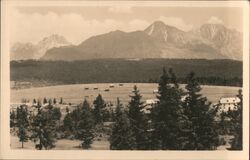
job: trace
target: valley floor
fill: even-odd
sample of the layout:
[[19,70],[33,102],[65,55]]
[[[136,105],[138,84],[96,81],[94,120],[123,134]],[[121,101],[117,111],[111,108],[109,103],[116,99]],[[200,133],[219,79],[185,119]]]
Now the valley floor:
[[[63,98],[64,102],[69,103],[76,103],[76,104],[80,103],[85,99],[91,102],[96,98],[98,94],[101,94],[106,102],[116,103],[117,96],[123,104],[127,104],[130,99],[129,95],[131,94],[135,84],[138,88],[142,96],[142,100],[144,101],[148,99],[156,99],[156,94],[152,92],[158,88],[158,83],[125,83],[120,86],[119,83],[115,83],[113,88],[110,88],[111,83],[98,83],[96,84],[84,84],[62,85],[34,88],[15,90],[11,90],[11,104],[20,103],[23,99],[27,99],[31,101],[34,99],[43,99],[44,97],[53,99],[54,98],[58,99],[61,97]],[[238,93],[239,87],[221,86],[209,86],[203,85],[201,93],[205,96],[213,103],[217,103],[221,97],[234,96]],[[179,86],[184,89],[186,85]],[[108,89],[108,91],[104,90]]]

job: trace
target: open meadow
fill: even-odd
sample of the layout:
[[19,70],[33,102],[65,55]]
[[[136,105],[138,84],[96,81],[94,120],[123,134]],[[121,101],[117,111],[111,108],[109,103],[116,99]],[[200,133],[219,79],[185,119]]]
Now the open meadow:
[[[96,84],[85,84],[63,85],[44,87],[15,90],[11,90],[11,103],[15,104],[16,103],[21,103],[22,99],[27,99],[31,101],[35,98],[36,99],[43,99],[44,97],[53,99],[54,98],[58,99],[62,96],[64,102],[69,103],[75,104],[80,103],[86,98],[90,103],[96,98],[98,94],[101,94],[106,102],[115,103],[118,96],[123,104],[127,104],[130,99],[129,94],[130,96],[134,85],[137,85],[138,89],[139,89],[142,96],[142,100],[144,101],[148,99],[156,99],[156,94],[152,92],[158,88],[158,84],[154,83],[123,83],[119,85],[119,83],[115,83],[113,88],[110,88],[111,83],[100,83]],[[218,102],[221,97],[231,96],[235,96],[238,92],[239,87],[219,86],[209,86],[203,85],[201,93],[208,98],[210,102],[214,103]],[[181,85],[181,88],[184,88],[184,85]],[[109,91],[105,91],[105,89],[109,89]]]

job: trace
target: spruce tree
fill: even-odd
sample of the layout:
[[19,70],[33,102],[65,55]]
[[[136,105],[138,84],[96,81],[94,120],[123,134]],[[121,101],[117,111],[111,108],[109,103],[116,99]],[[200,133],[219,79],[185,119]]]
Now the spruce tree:
[[77,136],[77,128],[79,124],[79,122],[81,119],[81,108],[79,104],[76,108],[77,109],[75,109],[70,113],[72,121],[72,128],[73,134],[76,138]]
[[78,139],[82,140],[83,141],[81,145],[82,148],[86,149],[90,148],[90,144],[91,145],[94,138],[94,131],[95,123],[89,103],[85,100],[84,101],[81,110],[81,118],[78,124],[77,129],[77,135]]
[[133,133],[135,137],[136,147],[137,149],[142,150],[150,149],[151,148],[150,145],[149,141],[150,141],[149,137],[148,128],[148,118],[147,118],[145,113],[142,110],[144,106],[143,107],[143,102],[141,102],[141,96],[138,89],[137,90],[137,86],[134,86],[133,95],[129,96],[131,97],[131,101],[129,102],[128,109],[128,115],[130,120]]
[[60,108],[54,107],[51,109],[52,113],[50,113],[54,116],[52,117],[55,121],[59,121],[61,118],[61,113]]
[[46,98],[46,96],[43,100],[43,104],[47,104],[48,102]]
[[32,127],[31,130],[32,134],[30,138],[36,143],[37,142],[39,142],[40,143],[35,145],[36,149],[41,150],[44,148],[45,149],[50,149],[54,147],[55,147],[56,137],[55,132],[56,134],[55,127],[55,120],[53,119],[52,108],[47,109],[49,110],[41,109],[40,102],[37,107],[37,114],[32,117],[32,124],[31,122]]
[[216,129],[215,118],[217,110],[216,109],[211,107],[211,103],[207,101],[207,98],[202,96],[200,93],[201,89],[200,85],[199,85],[194,73],[192,71],[187,77],[187,84],[185,88],[186,88],[187,92],[184,104],[185,113],[191,123],[191,130],[188,134],[188,136],[189,142],[185,145],[184,149],[193,150],[210,150],[215,149],[218,145],[218,134]]
[[28,136],[27,132],[29,124],[28,119],[28,113],[27,106],[25,105],[21,105],[21,106],[17,108],[17,120],[18,134],[17,134],[19,138],[19,140],[22,144],[22,149],[24,146],[24,142],[27,142],[28,140]]
[[185,139],[182,128],[183,124],[183,120],[184,118],[182,109],[181,102],[182,91],[177,83],[176,78],[174,73],[171,68],[168,75],[164,67],[162,76],[160,78],[158,89],[159,93],[156,97],[160,100],[152,110],[152,120],[153,124],[152,141],[152,145],[153,149],[172,150],[182,149],[182,143],[184,143]]
[[95,118],[97,124],[101,124],[104,120],[103,117],[104,119],[104,109],[106,106],[105,102],[100,94],[96,97],[96,98],[93,103],[94,105],[94,109],[93,111]]
[[33,99],[33,105],[37,103],[36,99]]
[[52,112],[50,114],[52,115],[52,119],[50,119],[54,121],[56,125],[56,129],[60,128],[60,124],[61,114],[62,116],[60,109],[60,108],[55,107],[51,105],[53,107],[51,108],[50,108],[49,112]]
[[238,97],[240,101],[238,102],[236,106],[236,110],[229,110],[227,116],[230,118],[231,126],[233,126],[233,130],[234,138],[232,142],[230,150],[242,150],[242,138],[243,134],[242,129],[243,131],[242,124],[242,111],[243,101],[242,90],[239,90],[239,92],[237,96]]
[[63,99],[64,98],[60,97],[60,101],[59,104],[63,104]]
[[54,106],[57,102],[55,97],[53,100],[53,101]]
[[52,105],[52,100],[50,98],[48,101],[49,106],[50,105]]
[[65,110],[66,110],[66,113],[69,113],[70,112],[68,106],[67,106]]
[[66,132],[66,135],[73,134],[73,123],[72,114],[68,112],[67,113],[63,120],[63,127]]
[[110,149],[113,150],[131,150],[136,149],[135,137],[133,134],[132,127],[129,119],[126,113],[122,110],[122,106],[118,98],[117,101],[117,106],[115,111],[114,122],[113,126],[112,127],[112,131],[111,135],[109,139],[110,143]]
[[10,111],[10,128],[15,127],[16,114],[14,110]]

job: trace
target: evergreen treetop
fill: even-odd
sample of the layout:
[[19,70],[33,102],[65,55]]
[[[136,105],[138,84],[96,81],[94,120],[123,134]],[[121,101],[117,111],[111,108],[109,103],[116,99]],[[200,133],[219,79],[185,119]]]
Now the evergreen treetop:
[[191,129],[189,133],[188,134],[189,144],[188,142],[184,148],[184,149],[195,150],[208,150],[215,149],[218,145],[218,133],[216,130],[215,118],[217,110],[216,108],[212,108],[210,102],[208,102],[206,97],[202,97],[201,93],[200,95],[201,88],[193,72],[191,72],[187,77],[187,83],[186,87],[187,93],[184,103],[184,107],[185,113],[187,116],[191,125]]
[[133,133],[131,124],[129,119],[126,113],[122,110],[122,106],[120,103],[119,98],[117,101],[117,105],[115,113],[114,123],[112,128],[112,132],[109,140],[110,142],[110,149],[113,150],[132,150],[136,148],[135,137]]
[[85,99],[84,101],[81,110],[80,114],[81,116],[80,120],[77,127],[77,135],[78,139],[82,140],[83,141],[81,145],[82,148],[86,149],[90,148],[90,146],[94,138],[94,131],[95,123],[94,118],[92,114],[92,111],[89,104]]

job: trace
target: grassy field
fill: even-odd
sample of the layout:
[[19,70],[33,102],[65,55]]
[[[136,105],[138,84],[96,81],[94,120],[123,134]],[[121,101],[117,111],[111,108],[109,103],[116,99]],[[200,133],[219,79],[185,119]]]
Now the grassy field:
[[[34,98],[42,100],[44,97],[49,98],[57,98],[58,102],[60,97],[62,97],[64,102],[69,103],[78,103],[82,102],[85,98],[91,102],[92,102],[100,92],[106,102],[110,102],[115,103],[118,96],[123,104],[127,104],[130,99],[129,95],[130,95],[134,85],[136,85],[140,91],[142,96],[142,100],[151,99],[155,99],[156,95],[152,91],[158,88],[158,84],[152,83],[124,83],[122,87],[117,83],[114,84],[114,88],[109,88],[110,83],[101,83],[99,84],[85,84],[63,85],[46,87],[34,88],[15,90],[11,90],[11,103],[20,103],[22,99],[29,99],[31,102]],[[229,96],[235,96],[238,92],[239,87],[217,86],[202,86],[202,89],[201,93],[205,96],[213,103],[219,102],[220,97]],[[180,86],[184,89],[184,84]],[[105,89],[109,89],[109,91],[105,91]],[[95,90],[94,88],[99,88]]]

